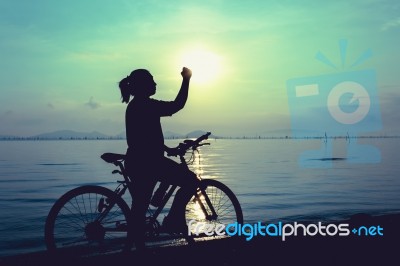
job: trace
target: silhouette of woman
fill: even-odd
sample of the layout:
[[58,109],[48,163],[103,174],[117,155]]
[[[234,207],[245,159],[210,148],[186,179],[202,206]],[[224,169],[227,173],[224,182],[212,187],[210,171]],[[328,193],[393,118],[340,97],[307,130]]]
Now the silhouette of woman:
[[[182,109],[187,101],[190,80],[192,73],[190,69],[184,67],[181,73],[183,79],[180,89],[174,101],[161,101],[150,98],[156,91],[156,83],[148,70],[142,69],[136,69],[128,76],[120,81],[119,86],[123,102],[128,104],[125,117],[127,142],[128,146],[125,167],[133,183],[132,194],[133,226],[132,230],[136,248],[140,250],[145,248],[144,238],[145,226],[145,216],[157,181],[164,183],[177,185],[181,187],[176,194],[168,216],[164,218],[163,227],[170,232],[183,232],[187,230],[185,218],[185,206],[195,191],[198,180],[195,174],[178,163],[164,156],[164,152],[173,153],[174,148],[165,147],[160,118],[164,116],[170,116]],[[133,96],[131,102],[129,96]]]

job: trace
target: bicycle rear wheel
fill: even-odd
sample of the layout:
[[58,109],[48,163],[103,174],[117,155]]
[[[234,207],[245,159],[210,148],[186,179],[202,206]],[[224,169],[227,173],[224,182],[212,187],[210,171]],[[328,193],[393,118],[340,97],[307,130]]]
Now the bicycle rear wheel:
[[196,196],[193,196],[187,205],[185,214],[189,232],[191,236],[197,237],[195,236],[201,236],[205,240],[209,238],[217,238],[226,237],[228,234],[220,235],[216,234],[214,229],[223,226],[234,223],[243,223],[243,213],[239,201],[231,190],[224,184],[216,180],[208,179],[202,180]]
[[98,186],[82,186],[68,192],[56,201],[49,213],[46,220],[45,229],[45,240],[48,251],[65,251],[70,254],[79,255],[110,252],[119,250],[125,247],[128,243],[128,227],[130,214],[130,210],[125,201],[112,191],[106,188]]

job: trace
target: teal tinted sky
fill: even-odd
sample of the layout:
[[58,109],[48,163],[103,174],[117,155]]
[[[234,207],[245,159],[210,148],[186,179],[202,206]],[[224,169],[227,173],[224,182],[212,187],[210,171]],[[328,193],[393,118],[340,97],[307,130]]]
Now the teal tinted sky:
[[[148,68],[158,84],[156,98],[164,100],[173,100],[180,86],[181,56],[199,48],[218,56],[220,67],[214,71],[217,77],[207,82],[196,82],[195,68],[187,107],[179,113],[162,121],[165,130],[184,133],[197,129],[209,130],[218,135],[267,135],[270,131],[290,128],[290,112],[286,84],[288,79],[370,69],[376,71],[378,93],[384,133],[399,134],[400,75],[398,70],[400,39],[400,1],[241,1],[74,1],[19,0],[15,1],[0,1],[0,59],[0,135],[28,136],[56,130],[97,131],[113,135],[124,131],[124,114],[126,105],[121,103],[117,82],[136,68]],[[337,66],[337,70],[314,58],[319,50]],[[353,68],[349,67],[369,48],[373,56]],[[348,41],[346,57],[343,66],[338,42],[343,39]]]

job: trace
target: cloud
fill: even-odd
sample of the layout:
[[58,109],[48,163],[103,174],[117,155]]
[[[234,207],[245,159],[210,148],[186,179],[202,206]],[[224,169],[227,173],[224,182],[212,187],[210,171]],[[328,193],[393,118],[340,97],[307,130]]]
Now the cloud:
[[94,101],[93,96],[92,96],[86,104],[85,102],[85,106],[87,106],[92,109],[96,109],[100,107],[100,104],[99,103]]
[[381,29],[383,30],[381,31],[386,31],[391,29],[392,28],[399,27],[400,25],[400,17],[393,19],[389,21],[384,24],[383,25]]

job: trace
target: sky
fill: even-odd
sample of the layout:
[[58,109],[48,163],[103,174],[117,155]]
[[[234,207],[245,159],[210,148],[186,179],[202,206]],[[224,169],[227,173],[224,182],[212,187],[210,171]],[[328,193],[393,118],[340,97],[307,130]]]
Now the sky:
[[[373,79],[367,90],[376,92],[372,103],[381,110],[373,119],[381,119],[382,127],[379,134],[400,134],[399,116],[400,112],[400,79],[398,63],[400,59],[400,2],[379,0],[345,1],[238,1],[234,0],[198,1],[146,1],[100,0],[92,1],[0,0],[1,15],[0,20],[0,135],[30,136],[42,133],[66,129],[84,132],[100,131],[105,134],[115,135],[125,131],[124,120],[126,104],[121,103],[118,82],[136,68],[147,68],[152,74],[157,84],[156,100],[174,100],[181,83],[180,71],[184,65],[193,70],[188,101],[184,109],[171,117],[162,118],[163,129],[183,134],[200,128],[221,136],[266,135],[293,128],[292,119],[300,115],[314,119],[310,112],[297,107],[303,103],[290,100],[287,81],[304,79],[324,83],[327,76],[341,83],[342,73],[361,73],[365,70],[373,70]],[[327,105],[326,94],[321,93],[319,107]],[[366,59],[353,66],[360,57]],[[360,98],[355,104],[363,102]]]

